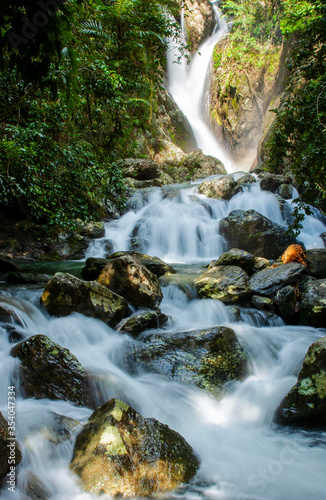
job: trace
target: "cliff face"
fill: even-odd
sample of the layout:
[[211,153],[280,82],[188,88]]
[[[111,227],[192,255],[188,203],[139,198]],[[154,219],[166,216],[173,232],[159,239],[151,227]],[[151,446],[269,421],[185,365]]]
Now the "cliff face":
[[190,51],[193,52],[197,49],[201,42],[210,35],[215,25],[215,22],[212,7],[208,0],[185,0],[184,5],[184,17],[186,36]]
[[233,156],[236,163],[242,168],[248,168],[257,162],[257,149],[263,136],[265,136],[276,115],[269,110],[279,106],[284,89],[285,70],[284,65],[284,50],[281,45],[261,44],[259,52],[256,47],[251,49],[247,47],[243,56],[239,50],[235,50],[227,34],[215,48],[213,58],[210,91],[210,115],[211,123],[217,135],[222,138],[227,148]]

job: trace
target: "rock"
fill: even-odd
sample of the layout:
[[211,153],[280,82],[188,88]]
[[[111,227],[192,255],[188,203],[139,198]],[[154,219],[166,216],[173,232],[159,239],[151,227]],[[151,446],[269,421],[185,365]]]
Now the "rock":
[[276,190],[276,193],[284,199],[291,199],[292,197],[293,190],[293,186],[289,184],[280,184]]
[[241,186],[244,184],[251,184],[257,182],[255,177],[252,175],[248,173],[246,173],[240,177],[236,179],[236,182]]
[[53,495],[48,489],[41,479],[35,475],[32,471],[28,471],[26,479],[27,484],[26,485],[26,492],[28,496],[28,499],[33,500],[48,500]]
[[143,343],[138,343],[134,348],[134,352],[129,352],[128,358],[128,365],[131,373],[136,374],[141,373],[141,366],[146,365],[146,371],[160,373],[175,381],[196,386],[207,390],[216,397],[221,397],[227,390],[227,384],[235,380],[242,380],[248,373],[248,357],[232,329],[224,327],[214,327],[216,328],[177,333],[172,336],[158,333],[145,336]]
[[56,273],[52,279],[47,284],[41,298],[41,302],[46,309],[51,315],[58,316],[68,316],[73,312],[77,312],[91,317],[99,319],[111,326],[115,326],[124,316],[126,311],[127,305],[124,298],[116,294],[107,288],[94,281],[83,281],[68,273]]
[[324,328],[326,324],[326,279],[321,279],[317,280],[310,280],[305,283],[302,288],[300,304],[299,305],[299,322],[302,324],[311,326]]
[[274,304],[272,300],[268,297],[259,296],[257,295],[253,295],[251,299],[251,304],[254,308],[272,313],[274,312]]
[[98,277],[109,261],[109,259],[105,258],[96,258],[90,257],[86,259],[85,265],[82,269],[81,274],[82,278],[87,281],[95,281]]
[[147,329],[152,329],[161,327],[168,319],[168,316],[158,311],[146,310],[148,311],[141,311],[137,312],[125,320],[124,320],[117,325],[116,330],[122,333],[126,333],[134,337],[136,337],[141,333]]
[[51,278],[51,276],[46,274],[23,273],[21,272],[10,272],[7,277],[6,281],[10,284],[43,284],[48,282]]
[[198,294],[201,298],[211,298],[220,300],[225,303],[231,303],[236,302],[248,297],[251,292],[249,285],[247,273],[237,266],[217,266],[210,269],[200,276],[195,282]]
[[80,219],[76,219],[77,228],[80,235],[85,236],[91,239],[104,237],[105,233],[104,223],[102,222],[95,222],[93,221],[87,222]]
[[294,236],[286,234],[286,228],[270,220],[254,210],[234,210],[225,218],[220,221],[220,232],[225,238],[231,247],[237,247],[251,253],[256,256],[268,259],[277,259],[283,251],[291,244],[297,242]]
[[268,267],[269,267],[270,263],[267,259],[260,257],[255,257],[254,265],[252,271],[256,272],[264,269]]
[[109,495],[110,497],[125,496],[149,497],[153,494],[172,490],[181,484],[189,481],[195,474],[199,466],[199,461],[191,447],[182,436],[165,425],[152,418],[144,418],[125,403],[116,399],[112,399],[100,407],[90,416],[89,421],[83,428],[77,437],[72,460],[70,466],[73,471],[80,476],[84,489],[92,493]]
[[119,251],[108,256],[107,259],[112,260],[123,256],[130,255],[138,259],[141,263],[144,266],[148,269],[154,274],[159,277],[167,273],[171,274],[175,274],[176,270],[171,266],[167,264],[159,258],[155,256],[151,256],[135,251]]
[[98,283],[108,288],[112,291],[122,296],[133,305],[137,307],[143,307],[154,308],[159,305],[163,297],[158,281],[157,277],[136,258],[128,254],[123,256],[116,258],[108,263],[102,271],[97,280]]
[[129,177],[136,180],[140,181],[151,180],[159,178],[160,172],[158,164],[152,160],[148,159],[138,158],[129,158],[116,162],[121,166],[123,171],[124,177]]
[[302,368],[299,374],[297,383],[283,399],[276,413],[275,418],[276,422],[285,425],[314,426],[319,426],[326,427],[326,337],[317,340],[310,346],[304,359]]
[[191,52],[197,50],[202,41],[208,37],[212,33],[214,26],[214,18],[211,6],[206,2],[199,0],[186,0],[184,6],[186,15],[185,16],[185,23],[187,34],[187,39]]
[[319,278],[326,278],[326,249],[320,248],[322,249],[311,249],[306,251],[306,259],[311,273],[314,277]]
[[223,253],[215,262],[215,266],[229,265],[234,266],[239,266],[248,273],[252,272],[252,270],[256,263],[256,257],[249,253],[243,250],[236,248],[232,248],[227,252]]
[[227,173],[223,164],[217,158],[203,154],[202,150],[198,149],[187,155],[183,154],[182,156],[173,154],[170,159],[164,161],[162,165],[163,170],[171,176],[174,182],[179,183],[183,183],[187,181],[199,179],[214,175],[224,175]]
[[[11,470],[11,464],[14,464],[15,468],[19,464],[22,458],[21,452],[17,441],[12,438],[15,438],[14,428],[10,427],[7,421],[0,411],[0,478],[6,476]],[[9,475],[6,480],[10,481]],[[13,484],[16,484],[15,480]],[[8,405],[9,412],[10,410]]]
[[43,335],[35,335],[16,345],[12,348],[11,353],[12,357],[17,357],[21,360],[20,371],[23,391],[27,397],[34,397],[38,399],[44,398],[71,401],[79,406],[91,406],[91,397],[89,391],[87,373],[78,360],[69,350],[52,341],[47,337]]
[[273,299],[278,314],[285,321],[289,324],[297,323],[298,316],[297,312],[299,297],[295,287],[290,285],[288,285],[278,290]]
[[10,257],[1,253],[0,254],[0,272],[18,271],[20,270],[20,266],[13,261]]
[[321,232],[320,237],[322,238],[325,248],[326,246],[326,232],[322,233]]
[[277,267],[265,269],[256,273],[251,277],[249,282],[252,292],[255,294],[271,297],[284,286],[291,284],[297,285],[304,275],[306,271],[306,267],[298,263],[294,262],[286,264]]
[[76,231],[62,232],[64,231],[59,232],[56,236],[56,238],[52,238],[48,243],[51,250],[51,258],[60,259],[64,259],[77,260],[83,258],[89,244],[89,237],[81,235],[76,229]]
[[238,183],[234,181],[232,177],[223,177],[218,179],[206,180],[199,186],[198,191],[202,194],[209,198],[213,198],[229,200],[234,195],[241,191],[241,188]]
[[267,173],[260,176],[261,177],[262,177],[260,184],[261,190],[265,190],[268,191],[273,192],[277,190],[282,183],[283,185],[285,180],[284,176],[275,174]]

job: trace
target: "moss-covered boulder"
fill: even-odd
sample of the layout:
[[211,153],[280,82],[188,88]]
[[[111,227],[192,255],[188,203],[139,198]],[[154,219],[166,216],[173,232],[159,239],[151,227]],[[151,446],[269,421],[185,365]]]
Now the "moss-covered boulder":
[[267,259],[277,259],[285,250],[291,244],[297,242],[294,236],[286,233],[286,228],[276,223],[265,217],[255,210],[234,210],[225,218],[220,221],[220,232],[225,238],[231,247],[240,248],[257,256],[263,257]]
[[78,434],[70,467],[81,479],[83,487],[86,491],[93,493],[127,497],[133,496],[142,497],[148,497],[155,493],[170,491],[182,484],[187,482],[195,475],[199,465],[199,461],[191,447],[182,436],[165,425],[152,418],[145,418],[125,403],[116,399],[112,399],[97,409],[91,416],[88,422]]
[[209,180],[206,180],[199,186],[198,191],[202,194],[209,198],[223,199],[228,200],[237,193],[241,191],[240,185],[230,176],[226,176],[221,178]]
[[297,285],[306,273],[307,269],[305,265],[295,262],[290,262],[292,263],[283,264],[277,267],[264,269],[254,274],[250,279],[250,286],[253,293],[258,295],[271,296],[275,294],[279,290],[289,284]]
[[302,368],[299,374],[297,383],[283,399],[276,413],[275,418],[276,422],[286,425],[319,426],[326,427],[326,337],[323,337],[312,344],[309,348],[304,360]]
[[298,317],[301,324],[324,328],[326,325],[326,279],[316,280],[312,279],[303,284],[301,292],[301,297],[299,307]]
[[202,179],[209,176],[216,175],[224,175],[227,173],[223,164],[221,161],[214,157],[209,155],[205,155],[200,149],[197,149],[187,155],[179,157],[175,154],[171,155],[171,158],[164,161],[162,168],[173,180],[173,182],[181,183],[192,180]]
[[142,373],[142,366],[146,366],[148,371],[162,374],[175,381],[196,386],[209,391],[216,397],[222,396],[227,389],[227,384],[235,380],[242,380],[248,374],[248,357],[232,329],[224,327],[214,327],[216,328],[177,333],[170,337],[160,333],[146,335],[142,342],[134,346],[134,351],[128,354],[128,367],[132,374]]
[[210,298],[217,299],[225,303],[231,303],[236,302],[248,297],[251,293],[248,274],[244,270],[237,266],[216,266],[203,273],[195,282],[198,294],[201,298]]
[[319,278],[326,278],[326,248],[321,248],[319,249],[310,249],[306,251],[306,259],[311,273],[314,277]]
[[127,255],[131,255],[131,256],[136,258],[140,261],[142,265],[146,267],[154,274],[159,277],[167,273],[170,274],[175,274],[176,270],[173,267],[166,263],[158,257],[154,256],[150,256],[146,254],[135,251],[118,251],[108,256],[107,259],[111,260],[120,257]]
[[128,318],[124,320],[117,325],[116,330],[122,333],[127,333],[133,337],[137,337],[141,333],[147,329],[153,329],[158,328],[164,325],[168,320],[168,316],[159,311],[145,310],[147,311],[139,311],[134,314]]
[[[9,424],[0,411],[0,479],[12,471],[11,467],[15,468],[20,462],[22,458],[21,452],[18,443],[15,439],[15,434],[14,429],[11,425],[9,428]],[[13,486],[15,486],[15,479],[13,482]],[[8,407],[8,411],[10,411],[10,407]],[[8,482],[10,479],[8,476]]]
[[260,184],[261,189],[267,191],[273,192],[277,190],[281,185],[286,183],[285,182],[286,180],[284,176],[271,173],[260,174],[261,181]]
[[141,263],[137,258],[128,254],[114,259],[105,266],[97,280],[99,284],[104,286],[116,293],[122,296],[133,305],[137,307],[144,307],[153,308],[159,305],[163,297],[161,289],[158,282],[157,276],[144,266]]
[[233,248],[228,251],[222,254],[215,262],[215,266],[223,266],[227,265],[236,266],[240,267],[248,273],[252,273],[254,267],[256,263],[256,257],[253,255],[243,250],[237,248]]
[[92,317],[99,319],[111,326],[115,326],[124,316],[126,311],[127,305],[125,299],[107,288],[94,281],[83,281],[68,273],[56,273],[53,277],[47,284],[41,298],[41,302],[46,309],[51,315],[58,316],[67,316],[73,312],[77,312]]
[[20,374],[23,391],[27,397],[57,399],[71,401],[79,406],[91,406],[91,397],[89,391],[87,373],[78,360],[69,350],[52,341],[47,337],[43,335],[36,335],[14,346],[11,351],[12,357],[17,357],[21,360],[20,369]]

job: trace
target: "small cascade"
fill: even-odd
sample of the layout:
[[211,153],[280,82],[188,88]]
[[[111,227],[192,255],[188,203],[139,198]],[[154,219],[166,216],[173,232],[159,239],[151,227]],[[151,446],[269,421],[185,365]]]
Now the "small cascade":
[[191,126],[199,148],[203,151],[204,154],[211,155],[221,160],[229,172],[233,170],[231,160],[210,129],[208,123],[208,84],[209,70],[214,47],[221,37],[228,32],[228,26],[215,2],[212,6],[216,20],[216,26],[212,35],[202,43],[193,57],[190,65],[188,66],[185,58],[182,59],[181,64],[176,62],[179,56],[177,49],[171,42],[167,55],[168,67],[168,89],[175,101],[188,119]]

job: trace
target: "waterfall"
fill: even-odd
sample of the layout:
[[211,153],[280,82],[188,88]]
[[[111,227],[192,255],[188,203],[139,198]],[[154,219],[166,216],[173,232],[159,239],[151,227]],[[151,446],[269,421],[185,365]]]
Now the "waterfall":
[[231,160],[221,144],[218,141],[210,129],[208,123],[208,88],[209,70],[214,47],[221,37],[228,32],[228,26],[215,2],[212,6],[216,20],[216,26],[212,35],[201,44],[188,67],[186,59],[182,58],[181,64],[176,62],[179,56],[178,47],[173,46],[171,41],[167,56],[168,68],[168,90],[179,107],[188,119],[191,126],[199,148],[202,149],[203,153],[220,159],[224,164],[226,169],[230,172],[234,170]]

